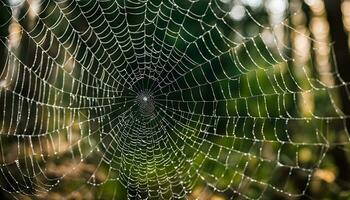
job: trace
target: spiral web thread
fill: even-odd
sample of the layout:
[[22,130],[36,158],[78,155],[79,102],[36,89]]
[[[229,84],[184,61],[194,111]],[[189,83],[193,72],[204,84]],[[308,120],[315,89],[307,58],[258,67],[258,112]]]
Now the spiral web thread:
[[[165,1],[121,1],[103,0],[67,1],[37,1],[39,9],[25,1],[10,4],[1,2],[1,7],[7,11],[6,17],[0,20],[1,27],[10,26],[13,31],[1,38],[1,46],[6,49],[2,59],[0,101],[1,189],[17,198],[18,194],[42,196],[64,185],[64,181],[74,174],[82,174],[81,168],[88,166],[81,178],[87,187],[96,188],[99,198],[103,198],[105,189],[97,189],[112,184],[124,186],[128,198],[198,198],[210,192],[247,199],[256,199],[272,193],[293,197],[304,196],[314,170],[318,167],[330,145],[349,142],[349,137],[347,129],[348,115],[343,114],[336,91],[347,90],[348,84],[342,81],[335,67],[328,71],[318,71],[312,62],[302,65],[296,59],[302,56],[286,39],[276,37],[275,30],[281,28],[332,51],[331,45],[320,43],[298,32],[285,22],[272,26],[266,26],[256,20],[248,10],[248,18],[261,32],[253,37],[244,36],[238,28],[240,24],[231,20],[229,15],[230,9],[220,1],[187,1],[181,0]],[[114,186],[113,197],[121,196],[122,192]],[[265,41],[264,32],[274,37],[269,43]],[[302,159],[305,152],[311,153],[311,159]],[[320,49],[314,48],[309,52],[310,56]],[[68,170],[60,170],[59,165],[67,166]]]

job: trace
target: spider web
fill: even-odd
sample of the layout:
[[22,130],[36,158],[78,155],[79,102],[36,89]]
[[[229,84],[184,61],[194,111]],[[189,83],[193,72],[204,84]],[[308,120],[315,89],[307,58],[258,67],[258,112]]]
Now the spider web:
[[1,47],[6,49],[2,59],[0,101],[1,189],[18,198],[18,194],[44,197],[48,192],[58,190],[68,184],[67,180],[77,174],[86,187],[95,188],[99,198],[105,198],[108,187],[113,199],[125,195],[129,198],[180,198],[199,198],[211,192],[233,198],[254,199],[273,194],[295,197],[304,195],[314,171],[320,164],[330,145],[348,143],[349,139],[347,128],[348,116],[342,112],[337,91],[347,89],[348,84],[342,81],[335,67],[327,71],[317,70],[314,63],[299,64],[298,57],[305,57],[287,39],[278,37],[277,30],[282,29],[309,42],[317,43],[319,48],[314,48],[307,52],[310,56],[322,48],[329,48],[332,53],[332,45],[319,42],[297,31],[285,21],[269,26],[257,21],[248,9],[244,10],[248,15],[247,20],[260,31],[252,36],[241,31],[242,23],[232,20],[229,5],[216,0],[204,1],[171,0],[157,1],[89,0],[67,1],[20,1],[11,4],[2,2],[1,6],[7,17],[0,19],[0,27],[10,26],[11,33],[1,36]]

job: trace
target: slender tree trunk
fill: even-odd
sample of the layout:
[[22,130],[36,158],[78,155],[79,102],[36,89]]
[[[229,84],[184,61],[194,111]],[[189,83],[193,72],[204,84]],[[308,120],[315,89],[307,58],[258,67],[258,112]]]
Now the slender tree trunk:
[[[326,8],[327,13],[327,17],[330,27],[330,32],[332,40],[334,43],[334,48],[335,60],[337,64],[337,68],[342,79],[346,82],[350,82],[350,56],[346,32],[344,31],[341,7],[342,0],[324,0]],[[339,148],[335,148],[331,150],[331,153],[335,162],[339,168],[339,174],[338,178],[341,182],[342,186],[349,187],[350,179],[350,168],[346,153],[341,147]],[[350,95],[349,86],[341,87],[340,94],[342,102],[343,111],[346,115],[350,115]],[[350,120],[347,120],[347,128],[350,129]]]
[[6,40],[4,37],[8,35],[8,24],[4,24],[7,20],[6,12],[8,12],[4,6],[5,5],[3,4],[8,2],[5,0],[1,3],[0,4],[0,26],[1,24],[0,31],[0,68],[0,75],[4,68],[5,62],[4,64],[5,58],[5,46],[2,44],[6,42]]

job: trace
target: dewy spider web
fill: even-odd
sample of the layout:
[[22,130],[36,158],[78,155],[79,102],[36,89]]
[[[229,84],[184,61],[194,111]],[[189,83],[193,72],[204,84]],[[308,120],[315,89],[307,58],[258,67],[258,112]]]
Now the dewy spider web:
[[[231,197],[254,199],[273,194],[298,197],[304,195],[314,171],[319,165],[330,144],[347,143],[349,139],[346,125],[348,117],[342,111],[336,95],[337,90],[347,89],[348,84],[343,82],[335,69],[331,71],[316,71],[312,62],[301,66],[294,58],[302,56],[291,44],[276,36],[275,28],[282,28],[309,41],[318,42],[298,32],[285,22],[272,27],[262,25],[249,13],[248,20],[261,30],[255,37],[247,37],[237,28],[240,24],[230,19],[228,6],[219,1],[158,0],[154,1],[93,0],[67,1],[35,1],[36,7],[23,0],[13,4],[1,2],[1,6],[6,12],[0,22],[1,27],[10,26],[11,33],[2,36],[1,46],[6,52],[2,59],[0,101],[1,188],[15,197],[19,195],[34,195],[41,197],[64,186],[64,181],[77,174],[87,187],[96,188],[98,198],[104,198],[106,188],[112,191],[113,199],[125,195],[129,198],[195,198],[205,195],[209,191]],[[268,46],[262,32],[269,32],[273,39]],[[340,84],[330,84],[322,81],[325,76]],[[302,152],[308,152],[312,155],[310,159],[303,159]],[[335,130],[339,130],[339,137],[335,138]],[[313,107],[304,105],[314,101]],[[319,50],[315,47],[310,54]]]

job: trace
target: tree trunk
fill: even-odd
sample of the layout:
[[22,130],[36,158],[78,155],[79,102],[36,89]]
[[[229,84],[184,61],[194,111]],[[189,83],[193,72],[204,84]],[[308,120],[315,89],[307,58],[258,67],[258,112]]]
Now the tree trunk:
[[[350,57],[348,44],[347,40],[348,38],[343,26],[343,22],[341,8],[342,0],[324,0],[325,5],[327,13],[327,18],[330,26],[330,30],[331,38],[334,43],[334,50],[336,66],[341,77],[345,82],[350,82]],[[338,183],[345,187],[349,187],[350,179],[350,168],[346,153],[341,147],[337,148],[337,147],[332,149],[330,153],[332,154],[335,163],[339,168],[339,174],[338,178],[341,183]],[[343,111],[346,115],[350,115],[349,87],[345,86],[340,89],[340,94],[342,102]],[[347,120],[347,128],[350,129],[350,120]],[[340,84],[340,82],[337,83]]]

